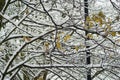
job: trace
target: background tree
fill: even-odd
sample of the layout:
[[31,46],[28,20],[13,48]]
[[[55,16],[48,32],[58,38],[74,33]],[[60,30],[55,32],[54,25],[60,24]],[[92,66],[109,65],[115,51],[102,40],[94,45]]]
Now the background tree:
[[[5,4],[5,0],[1,0],[0,3],[0,13],[3,9]],[[0,31],[3,26],[2,23],[2,16],[0,16]]]
[[[88,0],[84,0],[84,12],[85,16],[84,14],[85,18],[85,25],[88,26],[90,25],[87,23],[87,19],[89,15],[89,9],[88,11],[89,6],[88,8],[89,4],[88,6]],[[86,65],[92,64],[91,63],[91,55],[89,54],[92,54],[88,51],[86,51]],[[87,70],[87,80],[91,80],[92,79],[91,76],[91,69],[89,67]],[[86,37],[89,33],[88,31],[85,31],[85,32]],[[87,42],[89,39],[89,37],[86,38],[86,42],[87,44]],[[86,47],[87,48],[91,47],[90,46],[86,44]]]
[[[0,16],[4,18],[3,24],[5,28],[1,28],[0,35],[0,79],[3,80],[9,79],[10,80],[42,80],[40,79],[47,80],[85,80],[89,77],[90,79],[97,80],[102,80],[100,79],[109,80],[115,80],[120,79],[119,70],[120,57],[119,54],[120,42],[119,38],[120,34],[119,26],[119,22],[116,18],[119,14],[112,6],[110,0],[106,1],[107,0],[93,1],[88,0],[89,7],[89,15],[84,13],[84,8],[88,9],[84,4],[84,0],[7,0],[5,8],[4,13],[0,12]],[[91,62],[86,64],[86,60],[91,58]],[[86,51],[90,53],[90,55],[86,55]],[[89,75],[87,69],[92,73]],[[115,1],[111,2],[116,3]]]

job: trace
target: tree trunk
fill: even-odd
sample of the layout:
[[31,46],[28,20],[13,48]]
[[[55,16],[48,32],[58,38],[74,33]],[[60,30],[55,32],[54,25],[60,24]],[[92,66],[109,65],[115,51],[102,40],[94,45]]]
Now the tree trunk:
[[[88,0],[84,0],[84,12],[85,16],[84,14],[85,21],[85,23],[88,27],[88,24],[86,24],[86,19],[89,14],[88,7]],[[90,52],[88,51],[86,51],[86,65],[92,64],[91,63],[91,58],[90,60],[91,56],[90,58]],[[87,71],[87,80],[91,80],[91,69],[88,68]],[[86,44],[86,48],[89,48],[91,46],[87,45]],[[89,39],[90,38],[86,38],[85,42],[86,40],[86,43]],[[85,34],[86,35],[89,33],[86,31]]]

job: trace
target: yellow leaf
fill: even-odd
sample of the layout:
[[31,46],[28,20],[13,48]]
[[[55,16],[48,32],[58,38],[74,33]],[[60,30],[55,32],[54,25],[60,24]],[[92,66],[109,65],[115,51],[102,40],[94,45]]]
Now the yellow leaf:
[[113,36],[116,36],[116,32],[114,31],[113,31],[109,33]]
[[88,15],[86,18],[87,23],[88,22],[92,20],[91,19]]
[[38,80],[44,80],[43,77],[44,76],[42,76],[37,79]]
[[93,39],[93,34],[89,33],[87,34],[87,38],[92,39]]
[[70,35],[66,35],[64,38],[64,42],[68,41],[69,40],[71,36]]
[[58,49],[62,49],[61,43],[58,41],[56,42],[56,46]]
[[92,20],[96,22],[96,21],[98,18],[98,16],[94,15],[92,16]]
[[75,50],[78,51],[79,49],[79,47],[77,46],[75,46]]
[[46,80],[47,75],[48,73],[48,71],[44,70],[42,71],[37,75],[39,76],[34,77],[34,79],[32,80]]
[[28,6],[25,11],[26,14],[29,14],[29,11]]
[[23,40],[27,42],[30,41],[32,41],[30,40],[32,39],[27,36],[23,36]]
[[94,26],[93,22],[89,22],[89,26],[88,27],[89,29],[93,27]]
[[48,47],[49,46],[49,42],[45,42],[44,45],[44,46]]
[[60,41],[60,33],[57,33],[57,38],[56,36],[57,41]]
[[97,18],[96,21],[97,22],[102,23],[102,19],[101,18]]
[[45,49],[44,47],[46,53],[48,54],[49,52],[49,47],[50,43],[49,42],[45,42],[44,45]]
[[63,34],[65,33],[62,31],[58,31],[58,35]]
[[22,52],[18,55],[21,57],[25,56],[25,53],[22,53]]
[[106,30],[109,32],[110,31],[112,27],[109,25],[108,24]]
[[103,22],[101,18],[98,19],[100,26],[104,25],[103,24]]
[[92,18],[93,20],[101,25],[103,24],[102,18],[94,15]]
[[98,16],[104,19],[105,19],[105,16],[103,12],[101,10],[98,14]]

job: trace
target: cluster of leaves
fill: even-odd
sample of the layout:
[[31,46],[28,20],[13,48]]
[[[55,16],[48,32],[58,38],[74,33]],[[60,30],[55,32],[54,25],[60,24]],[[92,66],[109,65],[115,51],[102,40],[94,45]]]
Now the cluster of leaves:
[[[106,17],[104,13],[101,11],[97,14],[92,14],[91,16],[87,16],[86,21],[84,28],[89,30],[90,29],[96,30],[96,31],[100,33],[102,32],[105,33],[101,35],[104,37],[106,37],[110,35],[114,37],[118,35],[116,34],[119,34],[120,32],[118,31],[113,31],[112,23],[113,25],[113,22],[117,19],[113,20],[111,19]],[[87,36],[88,37],[91,39],[93,39],[93,34],[92,33],[88,33]]]

